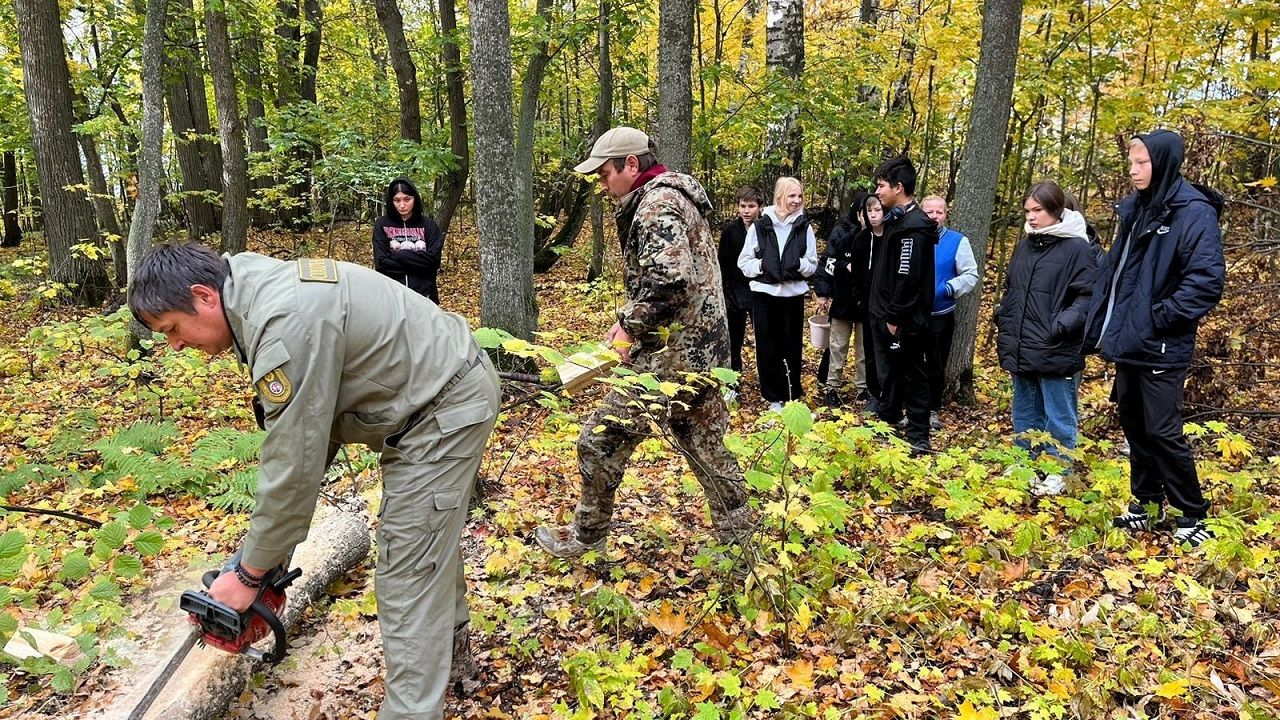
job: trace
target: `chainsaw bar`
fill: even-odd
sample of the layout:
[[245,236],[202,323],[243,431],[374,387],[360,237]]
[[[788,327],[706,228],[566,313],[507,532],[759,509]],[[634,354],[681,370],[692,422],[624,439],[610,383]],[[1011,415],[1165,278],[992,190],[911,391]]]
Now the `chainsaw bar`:
[[202,634],[201,629],[197,627],[183,640],[161,672],[154,680],[144,696],[134,708],[127,720],[141,720],[146,714],[152,704],[191,650],[201,638]]

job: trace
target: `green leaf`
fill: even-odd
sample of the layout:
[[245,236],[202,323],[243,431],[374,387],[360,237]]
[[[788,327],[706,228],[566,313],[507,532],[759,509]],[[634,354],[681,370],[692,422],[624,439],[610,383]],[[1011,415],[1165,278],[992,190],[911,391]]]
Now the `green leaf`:
[[73,689],[75,682],[74,676],[69,669],[60,666],[52,675],[51,682],[53,689],[60,694],[64,694],[69,692]]
[[77,551],[68,554],[63,557],[63,564],[60,573],[60,577],[66,580],[76,581],[83,579],[89,575],[90,571],[90,559],[82,552]]
[[140,554],[146,557],[153,556],[159,554],[163,548],[164,538],[159,532],[153,531],[146,531],[139,534],[133,541],[133,545]]
[[762,493],[768,492],[772,490],[776,483],[776,478],[772,475],[753,469],[745,471],[744,476],[747,483],[755,490]]
[[711,370],[712,376],[720,382],[726,385],[731,385],[737,382],[740,376],[739,372],[727,368],[717,367]]
[[127,517],[127,521],[130,526],[135,529],[141,529],[151,524],[155,514],[153,510],[144,504],[139,503],[129,510]]
[[19,625],[17,618],[8,612],[0,613],[0,646],[6,644],[11,637],[17,632]]
[[90,596],[98,600],[103,601],[118,600],[121,594],[120,590],[116,583],[110,579],[106,578],[100,578],[90,591]]
[[499,347],[507,340],[512,339],[511,335],[499,329],[491,328],[478,328],[472,333],[475,340],[480,347],[486,349],[494,349]]
[[761,709],[780,709],[776,694],[771,690],[766,688],[759,691],[756,695],[754,701],[754,707]]
[[714,703],[706,702],[702,702],[697,705],[697,711],[691,720],[721,720],[722,716],[719,710]]
[[143,565],[140,559],[136,556],[129,554],[123,554],[116,557],[112,564],[113,570],[118,577],[129,578],[135,577],[141,574],[143,569]]
[[802,436],[808,433],[814,424],[812,414],[808,407],[802,403],[795,401],[789,401],[782,410],[782,419],[784,427],[793,435]]
[[[98,542],[109,551],[119,549],[125,544],[126,538],[126,528],[120,522],[109,522],[100,528],[97,534]],[[96,549],[94,554],[99,554]]]
[[0,536],[0,558],[6,558],[15,557],[25,549],[26,545],[26,536],[20,531],[15,529],[7,532]]

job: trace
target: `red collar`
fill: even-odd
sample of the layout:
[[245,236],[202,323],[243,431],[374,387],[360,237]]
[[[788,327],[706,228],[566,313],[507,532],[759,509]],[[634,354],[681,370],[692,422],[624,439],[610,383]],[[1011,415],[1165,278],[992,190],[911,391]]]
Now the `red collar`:
[[635,180],[631,189],[631,192],[641,187],[648,182],[659,175],[668,172],[667,168],[661,164],[655,164],[647,170],[641,173]]

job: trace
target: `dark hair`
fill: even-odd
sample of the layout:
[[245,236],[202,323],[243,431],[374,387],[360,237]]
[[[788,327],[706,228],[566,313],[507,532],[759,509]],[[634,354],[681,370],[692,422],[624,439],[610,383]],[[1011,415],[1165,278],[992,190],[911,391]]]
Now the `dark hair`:
[[399,213],[395,208],[393,200],[396,194],[401,193],[414,197],[414,204],[410,219],[416,221],[421,219],[425,213],[422,200],[417,189],[410,180],[404,177],[400,177],[390,183],[387,188],[385,195],[384,217],[398,221],[401,219]]
[[737,191],[735,195],[735,203],[747,202],[751,202],[762,207],[765,203],[762,192],[757,188],[753,186],[742,186]]
[[1023,197],[1023,205],[1029,199],[1035,199],[1043,208],[1043,209],[1061,222],[1067,202],[1065,192],[1054,181],[1041,181],[1031,186]]
[[[636,156],[638,163],[638,170],[643,173],[657,164],[656,150],[656,146],[652,138],[648,139],[648,152]],[[626,157],[610,159],[616,171],[622,172],[625,167]]]
[[872,226],[869,219],[868,208],[869,202],[873,200],[882,205],[877,195],[871,192],[859,193],[855,206],[858,211],[859,223],[865,229],[870,230]]
[[1074,195],[1069,192],[1064,191],[1064,208],[1067,209],[1084,214],[1083,206]]
[[874,177],[877,181],[883,180],[890,185],[901,185],[906,195],[915,196],[917,177],[917,173],[914,166],[907,156],[903,154],[886,160],[875,170]]
[[191,287],[195,285],[205,285],[221,293],[225,281],[229,274],[228,266],[212,249],[197,243],[159,244],[143,257],[135,273],[128,295],[128,303],[135,320],[149,328],[144,316],[154,317],[175,310],[194,315]]

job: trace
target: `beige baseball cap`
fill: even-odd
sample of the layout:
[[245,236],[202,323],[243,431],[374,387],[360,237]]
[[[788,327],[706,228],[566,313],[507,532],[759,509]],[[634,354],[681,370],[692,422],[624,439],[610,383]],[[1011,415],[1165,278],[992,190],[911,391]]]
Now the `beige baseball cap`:
[[634,128],[621,126],[607,131],[595,142],[588,158],[575,167],[574,171],[581,174],[594,173],[607,160],[615,158],[624,158],[631,155],[639,156],[650,152],[648,134]]

